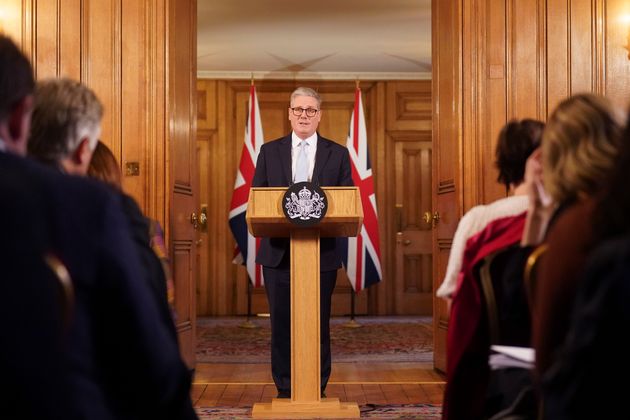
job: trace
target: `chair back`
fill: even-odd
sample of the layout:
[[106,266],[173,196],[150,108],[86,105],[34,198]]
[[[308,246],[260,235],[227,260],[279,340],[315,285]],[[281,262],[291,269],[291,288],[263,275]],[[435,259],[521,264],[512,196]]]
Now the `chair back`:
[[528,294],[523,278],[523,268],[529,255],[529,250],[516,245],[495,252],[484,258],[480,264],[478,277],[483,294],[485,311],[491,344],[529,347],[531,335],[531,320]]
[[528,299],[530,303],[530,307],[533,307],[534,298],[535,294],[536,280],[537,267],[542,256],[546,251],[548,247],[547,243],[543,243],[538,246],[530,253],[525,265],[524,273],[524,277],[525,285],[528,295]]

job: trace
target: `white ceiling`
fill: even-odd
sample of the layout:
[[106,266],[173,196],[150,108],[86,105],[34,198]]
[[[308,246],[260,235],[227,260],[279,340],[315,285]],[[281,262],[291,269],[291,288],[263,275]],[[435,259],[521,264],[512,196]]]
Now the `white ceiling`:
[[322,78],[345,79],[365,78],[412,79],[431,78],[431,0],[198,0],[198,71],[200,77],[215,78],[249,78],[252,74],[258,78]]

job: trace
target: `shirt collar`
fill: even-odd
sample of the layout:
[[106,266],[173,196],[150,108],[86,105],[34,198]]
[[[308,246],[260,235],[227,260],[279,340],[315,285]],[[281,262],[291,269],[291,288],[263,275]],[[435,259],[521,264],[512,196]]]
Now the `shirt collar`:
[[[295,132],[292,132],[292,148],[294,148],[298,146],[298,145],[302,140],[301,138],[297,136]],[[311,147],[316,144],[317,138],[317,132],[312,135],[305,140],[310,147]]]

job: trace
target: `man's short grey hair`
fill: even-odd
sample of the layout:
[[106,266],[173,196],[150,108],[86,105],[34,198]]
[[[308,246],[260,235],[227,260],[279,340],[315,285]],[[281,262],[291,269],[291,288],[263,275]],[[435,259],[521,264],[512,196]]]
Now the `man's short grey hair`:
[[291,95],[290,100],[291,108],[293,105],[294,99],[298,96],[307,96],[312,97],[316,99],[318,103],[318,108],[321,108],[321,103],[322,103],[320,95],[314,90],[310,88],[306,87],[297,87],[299,88],[295,89]]
[[35,92],[35,103],[31,126],[31,136],[28,143],[28,150],[29,154],[40,160],[50,163],[57,163],[61,160],[70,156],[80,144],[81,139],[88,137],[91,150],[97,146],[103,112],[103,106],[92,90],[78,81],[63,78],[45,80],[38,82]]

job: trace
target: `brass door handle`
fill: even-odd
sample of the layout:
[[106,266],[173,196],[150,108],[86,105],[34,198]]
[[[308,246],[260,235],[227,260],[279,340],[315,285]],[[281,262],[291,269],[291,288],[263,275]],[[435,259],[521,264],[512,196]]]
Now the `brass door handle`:
[[194,211],[190,216],[190,222],[193,226],[194,229],[197,230],[199,225],[199,220],[197,215]]
[[430,211],[426,211],[423,216],[423,220],[429,225],[433,227],[439,222],[440,218],[440,214],[436,211],[432,213]]
[[405,240],[404,239],[403,244],[405,246],[409,246],[411,244],[411,240],[407,240],[409,239]]
[[207,223],[208,219],[207,214],[207,208],[205,205],[201,207],[201,211],[199,217],[199,223],[202,229],[203,231],[204,229],[204,232],[207,227]]

